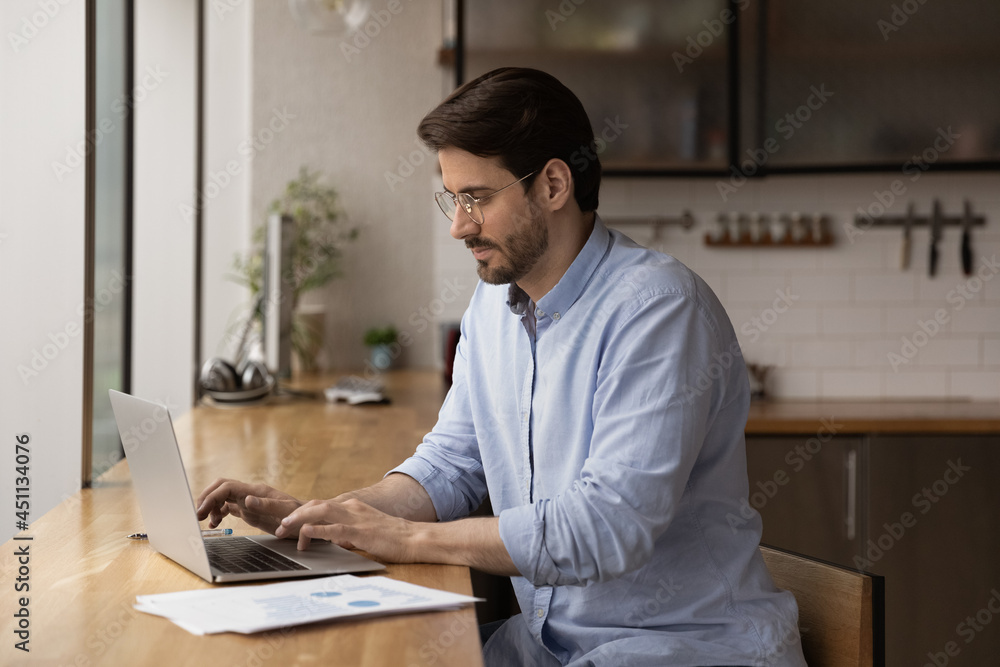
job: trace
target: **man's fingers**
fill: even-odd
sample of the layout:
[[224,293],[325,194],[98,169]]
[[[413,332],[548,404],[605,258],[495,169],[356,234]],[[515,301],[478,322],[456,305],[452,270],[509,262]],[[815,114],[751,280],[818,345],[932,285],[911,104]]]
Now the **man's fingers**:
[[197,514],[199,519],[203,519],[211,512],[217,511],[219,507],[224,506],[226,502],[236,497],[233,491],[234,484],[232,480],[222,479],[218,479],[203,492],[196,503],[197,507]]
[[319,503],[312,501],[295,509],[280,521],[283,526],[290,529],[300,527],[305,524],[328,523],[332,521],[336,518],[331,504],[327,503]]
[[295,509],[298,505],[292,501],[281,499],[266,498],[261,496],[247,495],[244,501],[247,507],[257,512],[285,516]]
[[204,505],[209,496],[217,496],[216,491],[225,484],[229,484],[235,481],[225,478],[218,478],[205,488],[199,496],[196,502],[196,506],[200,508]]
[[352,527],[342,524],[307,524],[302,526],[299,532],[297,545],[297,549],[301,551],[307,549],[310,543],[311,539],[324,539],[344,548],[351,549],[355,547],[349,536],[353,531]]

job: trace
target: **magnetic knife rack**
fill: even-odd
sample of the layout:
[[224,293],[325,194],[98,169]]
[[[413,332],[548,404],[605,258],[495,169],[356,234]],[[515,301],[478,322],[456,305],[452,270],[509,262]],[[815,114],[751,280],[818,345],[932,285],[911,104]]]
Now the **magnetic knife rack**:
[[[908,214],[892,216],[870,216],[858,214],[854,219],[854,227],[865,229],[872,227],[904,227],[908,226],[915,227],[925,226],[930,227],[935,224],[935,214],[932,212],[926,215],[916,215],[912,214],[913,206],[911,202]],[[970,202],[964,202],[964,215],[952,216],[940,215],[937,220],[937,224],[941,226],[974,227],[986,226],[986,217],[982,215],[973,216]],[[940,206],[935,200],[935,207]]]

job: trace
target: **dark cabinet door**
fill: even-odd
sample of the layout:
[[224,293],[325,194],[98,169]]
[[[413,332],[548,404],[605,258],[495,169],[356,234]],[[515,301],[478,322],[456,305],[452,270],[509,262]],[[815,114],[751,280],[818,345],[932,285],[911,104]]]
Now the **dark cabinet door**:
[[[579,97],[591,120],[602,165],[608,173],[724,172],[728,163],[731,106],[729,64],[730,37],[739,16],[728,0],[592,0],[560,3],[546,0],[464,0],[462,28],[464,82],[504,65],[537,68],[554,75]],[[584,146],[574,160],[587,160],[591,150]]]
[[747,436],[748,475],[750,484],[749,504],[761,513],[763,520],[763,543],[855,568],[865,528],[863,518],[864,480],[862,460],[863,437],[820,434],[805,436]]
[[870,569],[886,577],[886,633],[887,665],[940,665],[977,667],[997,664],[1000,653],[1000,446],[999,436],[873,436],[870,448],[870,476],[869,543],[865,557],[873,561]]
[[953,0],[948,2],[844,0],[835,3],[812,0],[770,0],[762,5],[766,37],[763,41],[762,114],[758,146],[770,137],[779,148],[770,155],[766,168],[776,171],[816,167],[855,167],[878,166],[912,177],[931,167],[994,163],[1000,160],[1000,46],[995,34],[1000,23],[1000,4],[994,0]]

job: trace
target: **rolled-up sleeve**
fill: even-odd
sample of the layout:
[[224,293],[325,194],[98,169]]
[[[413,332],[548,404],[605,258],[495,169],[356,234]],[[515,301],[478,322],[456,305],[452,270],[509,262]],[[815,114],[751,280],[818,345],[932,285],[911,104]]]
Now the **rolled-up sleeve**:
[[439,521],[449,521],[467,516],[479,507],[487,493],[481,458],[470,406],[467,370],[465,327],[463,322],[463,331],[456,353],[453,372],[453,383],[439,412],[437,423],[431,432],[427,434],[412,456],[387,474],[400,473],[408,475],[421,484],[430,497]]
[[[579,585],[616,578],[645,564],[652,557],[655,543],[677,514],[710,425],[712,412],[717,409],[727,382],[714,382],[702,392],[691,390],[698,385],[696,376],[710,369],[714,359],[725,359],[716,323],[702,311],[696,298],[682,294],[660,294],[647,299],[614,329],[602,354],[592,410],[593,433],[583,470],[569,488],[555,496],[504,510],[500,515],[500,535],[519,572],[535,586]],[[733,369],[718,362],[720,378]]]

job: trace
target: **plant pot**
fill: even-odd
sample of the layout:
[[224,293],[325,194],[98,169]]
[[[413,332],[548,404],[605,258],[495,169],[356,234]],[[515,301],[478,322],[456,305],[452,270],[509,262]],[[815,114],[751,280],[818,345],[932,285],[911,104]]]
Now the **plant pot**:
[[393,360],[392,353],[392,348],[390,344],[371,345],[370,352],[370,360],[373,367],[380,371],[389,369],[392,365]]
[[323,348],[325,323],[325,307],[321,305],[308,305],[297,308],[293,316],[293,331],[292,340],[294,353],[294,360],[298,361],[296,371],[307,373],[320,371],[319,357]]

